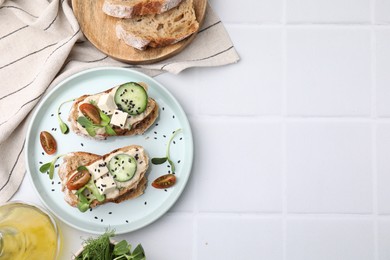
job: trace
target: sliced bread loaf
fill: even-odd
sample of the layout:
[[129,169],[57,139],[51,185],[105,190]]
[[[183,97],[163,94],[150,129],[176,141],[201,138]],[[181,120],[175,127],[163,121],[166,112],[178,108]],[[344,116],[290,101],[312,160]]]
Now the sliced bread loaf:
[[178,6],[168,11],[161,14],[153,15],[138,16],[130,19],[122,19],[117,22],[116,27],[116,33],[118,38],[122,40],[128,45],[140,50],[145,50],[148,46],[153,47],[161,47],[173,44],[186,38],[197,31],[199,27],[199,24],[196,18],[192,0],[183,0],[183,2]]
[[130,18],[138,15],[157,14],[165,12],[179,5],[182,0],[105,0],[102,9],[104,13],[111,16],[121,18]]

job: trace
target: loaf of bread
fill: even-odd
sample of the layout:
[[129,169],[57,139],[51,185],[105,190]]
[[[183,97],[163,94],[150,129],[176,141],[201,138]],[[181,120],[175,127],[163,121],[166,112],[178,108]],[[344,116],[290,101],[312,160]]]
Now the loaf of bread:
[[[147,180],[145,174],[149,165],[149,158],[143,147],[136,145],[132,145],[117,149],[107,154],[102,156],[95,154],[84,152],[72,152],[63,157],[63,162],[60,166],[58,173],[62,183],[62,190],[64,193],[64,199],[71,206],[75,207],[79,204],[79,199],[76,193],[67,188],[67,183],[70,179],[77,171],[77,169],[81,166],[88,168],[95,163],[102,162],[98,167],[106,167],[107,162],[116,154],[129,154],[136,158],[137,166],[138,164],[137,170],[132,178],[126,182],[116,182],[116,188],[109,193],[105,195],[105,201],[99,201],[95,199],[90,203],[89,207],[93,208],[99,205],[110,202],[119,203],[123,201],[135,198],[143,194],[146,187]],[[97,183],[92,171],[90,173],[94,183]],[[85,197],[89,198],[88,192]]]
[[105,0],[102,8],[103,12],[110,16],[121,18],[131,18],[138,15],[159,14],[167,11],[179,5],[182,0]]
[[192,0],[183,0],[180,5],[170,10],[160,14],[153,14],[134,17],[130,19],[119,19],[116,25],[116,34],[118,38],[122,40],[128,45],[140,50],[145,50],[148,46],[153,47],[161,47],[176,43],[186,38],[197,31],[199,27],[199,24],[196,18]]

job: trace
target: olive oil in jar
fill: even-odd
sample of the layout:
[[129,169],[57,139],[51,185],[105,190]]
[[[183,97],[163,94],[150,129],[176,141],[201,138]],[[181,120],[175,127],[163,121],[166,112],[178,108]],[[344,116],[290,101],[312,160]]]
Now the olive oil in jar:
[[0,206],[0,260],[10,259],[15,260],[21,260],[30,259],[28,260],[43,259],[48,260],[55,259],[58,253],[59,247],[59,237],[57,227],[55,221],[49,216],[36,206],[16,202],[14,203],[10,203]]

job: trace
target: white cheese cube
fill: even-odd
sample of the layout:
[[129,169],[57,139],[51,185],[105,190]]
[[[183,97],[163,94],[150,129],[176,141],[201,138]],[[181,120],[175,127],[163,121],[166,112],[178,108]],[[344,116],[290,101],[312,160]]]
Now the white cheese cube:
[[108,173],[102,176],[97,179],[95,184],[101,194],[107,194],[115,190],[117,187],[113,178],[111,175],[111,174]]
[[108,115],[112,115],[117,108],[117,106],[114,101],[114,97],[112,93],[110,92],[111,93],[104,94],[100,97],[97,105],[100,109],[104,113]]
[[102,176],[108,173],[109,170],[108,169],[105,162],[104,162],[103,159],[99,160],[98,160],[90,165],[86,167],[91,174],[93,179],[96,180]]
[[115,110],[111,118],[110,124],[123,128],[125,128],[126,121],[127,119],[128,113],[119,110]]

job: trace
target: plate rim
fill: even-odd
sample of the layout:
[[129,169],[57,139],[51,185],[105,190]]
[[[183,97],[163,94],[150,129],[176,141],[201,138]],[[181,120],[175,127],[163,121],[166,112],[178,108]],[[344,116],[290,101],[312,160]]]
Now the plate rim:
[[26,165],[26,171],[34,190],[45,207],[48,210],[59,220],[75,229],[94,234],[101,234],[102,232],[98,230],[94,230],[78,226],[64,218],[50,207],[38,190],[34,181],[30,167],[30,162],[28,154],[30,147],[30,137],[35,120],[39,113],[42,107],[52,95],[54,95],[62,86],[75,79],[84,76],[84,75],[98,71],[119,71],[125,73],[135,74],[139,76],[144,77],[151,81],[155,84],[169,97],[169,101],[173,101],[179,110],[179,113],[183,115],[182,120],[186,127],[186,131],[188,134],[188,152],[187,156],[189,160],[187,164],[188,172],[187,177],[182,180],[183,184],[179,186],[175,196],[169,196],[165,202],[164,200],[164,207],[157,211],[158,214],[154,213],[147,222],[132,228],[124,228],[115,231],[116,235],[124,234],[136,231],[151,224],[160,218],[168,212],[181,196],[191,176],[194,158],[194,143],[191,125],[186,114],[181,105],[167,88],[152,77],[139,71],[129,68],[110,66],[104,66],[102,67],[90,68],[76,73],[64,79],[58,83],[48,92],[44,96],[37,105],[29,123],[26,134],[26,141],[24,147],[24,154]]

